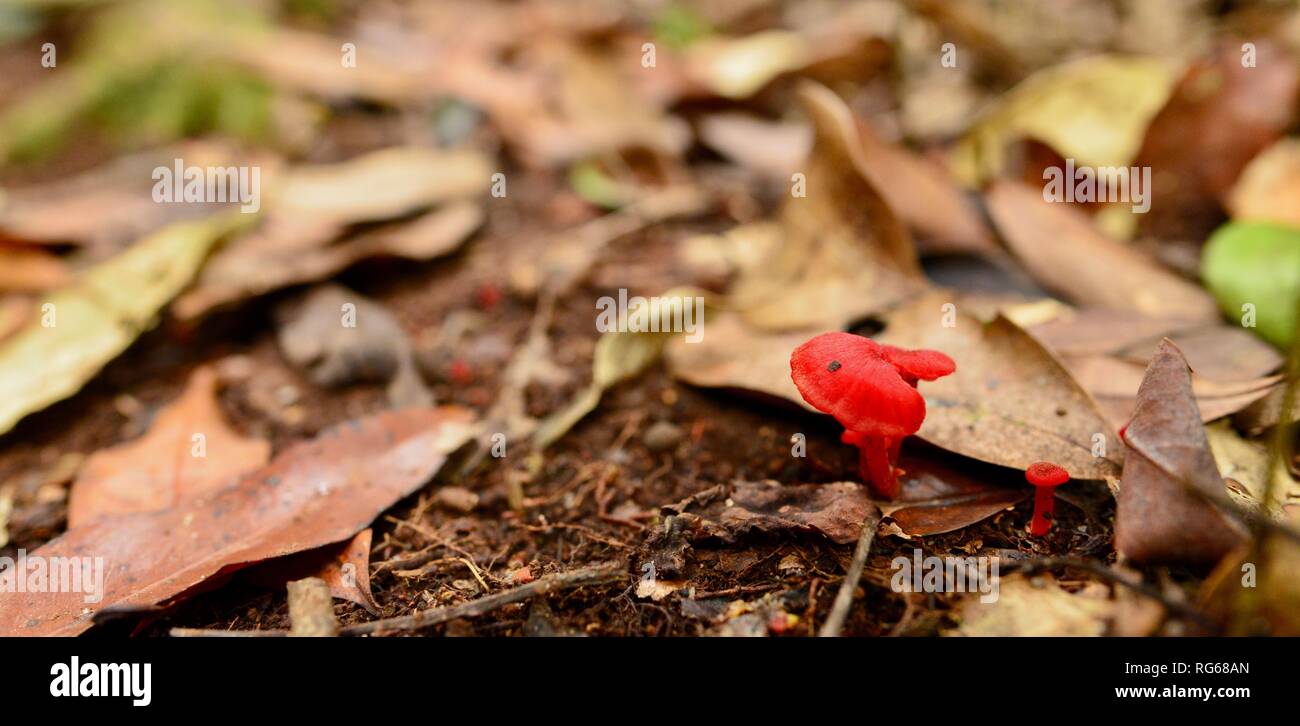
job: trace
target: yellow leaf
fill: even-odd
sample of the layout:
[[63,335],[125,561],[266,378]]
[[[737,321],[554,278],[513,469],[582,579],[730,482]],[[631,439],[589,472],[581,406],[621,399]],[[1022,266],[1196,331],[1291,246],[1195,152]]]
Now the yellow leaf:
[[1028,138],[1045,143],[1065,158],[1074,158],[1078,164],[1095,167],[1128,166],[1137,154],[1150,121],[1167,101],[1176,79],[1175,69],[1164,61],[1142,57],[1094,56],[1045,69],[1022,81],[973,126],[954,151],[953,170],[958,179],[973,187],[999,175],[1003,169],[1005,146],[1010,142]]

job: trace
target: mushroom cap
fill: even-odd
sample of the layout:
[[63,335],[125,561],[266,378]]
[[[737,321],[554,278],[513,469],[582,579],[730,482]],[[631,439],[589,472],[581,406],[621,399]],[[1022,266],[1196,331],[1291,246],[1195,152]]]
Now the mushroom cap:
[[796,348],[791,357],[792,379],[803,398],[816,409],[833,416],[847,429],[864,435],[899,437],[910,435],[919,429],[926,412],[924,399],[904,376],[932,380],[955,370],[955,364],[946,355],[933,351],[911,351],[878,344],[867,338],[840,331],[818,335]]
[[1028,467],[1025,474],[1027,481],[1034,486],[1058,486],[1069,481],[1070,477],[1065,469],[1055,464],[1048,462],[1036,462]]
[[947,355],[938,351],[922,349],[910,350],[884,344],[878,344],[883,356],[900,371],[909,374],[916,379],[931,381],[949,375],[956,370],[955,362]]

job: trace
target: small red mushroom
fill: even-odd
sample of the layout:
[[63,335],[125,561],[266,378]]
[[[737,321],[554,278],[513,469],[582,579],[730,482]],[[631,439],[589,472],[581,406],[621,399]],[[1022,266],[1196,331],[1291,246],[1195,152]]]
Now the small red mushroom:
[[1056,487],[1069,481],[1069,474],[1064,468],[1049,462],[1038,462],[1029,466],[1025,474],[1027,481],[1036,488],[1034,510],[1029,529],[1031,536],[1042,536],[1047,534],[1050,529],[1053,517]]
[[946,354],[929,350],[908,350],[878,343],[864,337],[840,332],[817,335],[794,350],[791,359],[792,379],[803,398],[815,408],[836,418],[846,429],[841,440],[859,448],[859,473],[879,495],[893,499],[900,490],[895,469],[902,439],[918,431],[925,416],[925,400],[916,389],[918,380],[933,380],[952,373],[956,365]]

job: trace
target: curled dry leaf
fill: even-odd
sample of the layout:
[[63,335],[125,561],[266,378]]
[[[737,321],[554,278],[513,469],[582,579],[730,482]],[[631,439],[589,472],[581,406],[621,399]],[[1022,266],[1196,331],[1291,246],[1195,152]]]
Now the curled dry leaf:
[[1116,523],[1116,550],[1140,562],[1182,562],[1198,564],[1214,564],[1243,541],[1243,530],[1215,508],[1187,488],[1192,486],[1212,496],[1223,496],[1225,485],[1217,467],[1192,392],[1191,371],[1178,347],[1166,338],[1157,349],[1139,390],[1137,408],[1124,436],[1128,449],[1120,485]]
[[1218,320],[1218,310],[1213,298],[1207,292],[1101,233],[1083,213],[1068,204],[1046,202],[1039,192],[1017,182],[998,181],[985,193],[988,206],[995,223],[1011,250],[1038,282],[1076,303],[1139,313],[1154,317],[1173,317],[1207,321]]
[[1115,604],[1098,593],[1086,592],[1072,594],[1064,590],[1049,576],[1030,578],[1017,573],[999,580],[997,600],[982,603],[980,592],[967,595],[958,615],[959,627],[950,635],[971,636],[1099,636],[1105,634]]
[[52,294],[41,302],[41,320],[32,320],[27,327],[0,345],[0,434],[9,430],[23,417],[75,393],[108,362],[127,348],[145,330],[154,324],[157,314],[192,278],[216,241],[240,223],[236,214],[171,225],[133,245],[130,249],[85,271],[72,286]]
[[956,373],[921,387],[927,403],[927,417],[916,435],[935,446],[982,461],[1023,470],[1036,461],[1051,461],[1065,468],[1073,478],[1099,480],[1117,472],[1120,462],[1116,437],[1094,400],[1041,344],[1002,315],[986,324],[957,311],[954,328],[943,326],[945,296],[929,295],[896,312],[878,341],[901,347],[939,350],[958,362]]
[[1000,175],[1005,164],[1005,149],[1008,144],[1025,138],[1044,142],[1064,158],[1073,158],[1077,164],[1095,167],[1127,167],[1139,150],[1147,125],[1168,99],[1175,80],[1173,69],[1158,59],[1099,55],[1080,59],[1039,71],[1016,86],[974,125],[953,153],[954,172],[968,185],[977,186]]
[[403,409],[344,423],[309,441],[291,446],[258,471],[250,473],[231,486],[195,498],[172,510],[116,516],[73,529],[32,553],[45,559],[90,553],[103,558],[104,574],[102,600],[89,604],[81,592],[20,593],[0,586],[0,635],[77,635],[90,627],[94,613],[108,608],[130,609],[171,603],[215,576],[251,564],[351,539],[394,503],[423,486],[439,469],[449,454],[474,437],[474,416],[462,408],[445,407],[436,409]]
[[732,301],[750,325],[762,329],[838,328],[852,320],[879,312],[924,290],[926,285],[909,234],[866,176],[853,118],[843,102],[825,87],[807,81],[798,93],[814,129],[814,148],[779,216],[784,237],[759,264],[735,281]]
[[68,527],[74,528],[107,516],[168,509],[191,497],[205,494],[266,463],[270,455],[270,445],[267,441],[242,437],[228,426],[217,399],[217,376],[210,368],[200,367],[193,372],[183,393],[158,413],[146,434],[139,439],[93,453],[86,459],[71,489],[68,504]]
[[[978,211],[943,166],[884,140],[869,124],[859,121],[857,142],[862,150],[863,171],[890,207],[917,237],[917,245],[922,252],[936,254],[961,252],[997,256],[1000,252]],[[724,113],[706,117],[701,123],[700,131],[702,140],[729,158],[764,175],[787,181],[807,156],[812,142],[812,135],[807,125],[781,122],[767,122],[742,113]]]

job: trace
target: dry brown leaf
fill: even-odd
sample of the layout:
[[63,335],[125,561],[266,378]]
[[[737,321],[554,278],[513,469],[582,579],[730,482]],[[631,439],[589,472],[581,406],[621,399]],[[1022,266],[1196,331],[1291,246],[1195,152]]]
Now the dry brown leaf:
[[900,458],[899,466],[904,472],[899,478],[901,489],[899,498],[881,507],[886,519],[892,521],[905,536],[926,536],[954,531],[974,524],[1013,507],[1028,498],[1032,493],[1018,474],[1009,470],[975,465],[967,461],[958,466],[946,463],[933,456],[924,457],[905,451]]
[[690,343],[679,336],[668,343],[665,353],[671,374],[676,378],[696,386],[756,392],[791,402],[810,411],[815,410],[803,400],[792,381],[789,362],[792,351],[812,336],[806,332],[768,333],[751,330],[735,312],[721,312],[708,318],[706,333],[697,343]]
[[1191,371],[1177,346],[1167,339],[1161,343],[1151,361],[1139,391],[1137,408],[1124,436],[1128,448],[1118,498],[1116,525],[1116,550],[1140,562],[1182,562],[1213,565],[1242,542],[1243,534],[1241,527],[1186,488],[1195,487],[1212,496],[1223,496],[1224,487],[1192,394]]
[[1002,180],[994,183],[985,194],[990,213],[1010,248],[1038,282],[1076,303],[1139,313],[1153,317],[1167,317],[1206,321],[1219,321],[1218,307],[1210,294],[1099,232],[1085,215],[1068,204],[1046,202],[1040,193],[1020,183]]
[[[1300,77],[1295,60],[1268,39],[1255,39],[1257,65],[1245,67],[1240,42],[1225,40],[1210,57],[1194,62],[1179,81],[1166,105],[1152,120],[1134,166],[1151,167],[1151,196],[1157,201],[1144,222],[1154,228],[1182,230],[1187,234],[1204,234],[1218,224],[1219,203],[1226,200],[1236,180],[1251,159],[1283,135],[1292,122]],[[1192,153],[1193,149],[1213,149],[1213,153]]]
[[192,322],[221,307],[292,285],[323,280],[362,260],[380,256],[393,256],[419,260],[430,259],[454,250],[483,223],[484,213],[478,204],[466,201],[447,204],[411,221],[360,233],[333,244],[328,243],[342,230],[329,223],[269,220],[263,228],[231,242],[216,254],[203,269],[194,287],[175,301],[173,312],[179,319]]
[[809,82],[800,87],[800,98],[814,127],[814,149],[805,165],[806,195],[787,198],[780,214],[784,238],[761,263],[738,279],[733,287],[733,302],[752,326],[762,329],[840,328],[849,321],[879,312],[925,289],[926,284],[909,235],[866,176],[853,119],[845,104],[826,87]]
[[963,313],[955,312],[955,327],[943,327],[945,295],[935,294],[921,299],[894,313],[878,341],[902,347],[938,350],[950,356],[958,364],[955,374],[921,385],[927,404],[927,416],[917,436],[932,444],[975,459],[1023,470],[1036,461],[1051,461],[1065,468],[1073,478],[1098,480],[1117,473],[1120,461],[1115,433],[1091,397],[1041,344],[1001,315],[987,325]]
[[169,509],[189,498],[205,494],[230,483],[239,476],[265,464],[271,454],[268,441],[243,437],[228,426],[217,398],[217,376],[210,368],[200,367],[193,372],[182,394],[160,411],[145,435],[136,440],[98,451],[87,458],[70,492],[68,506],[68,527],[77,527],[107,516]]
[[[187,166],[224,167],[236,165],[235,150],[222,144],[206,141],[191,141],[176,146],[125,157],[77,176],[44,185],[0,192],[0,232],[15,238],[36,243],[76,243],[95,248],[99,254],[110,254],[127,242],[147,234],[168,223],[212,215],[228,205],[213,203],[158,203],[153,200],[154,170],[160,166],[172,169],[177,158]],[[273,167],[273,159],[245,159],[238,164]]]
[[70,531],[30,554],[46,558],[69,557],[89,553],[102,558],[104,576],[102,601],[90,603],[81,592],[19,592],[0,586],[0,635],[77,635],[90,627],[94,613],[108,609],[132,609],[169,603],[219,574],[254,563],[348,540],[371,523],[379,514],[426,483],[450,453],[474,437],[473,415],[461,408],[394,410],[346,423],[325,432],[314,440],[289,447],[263,468],[242,478],[237,484],[188,501],[183,507],[159,512],[132,514],[101,520]]

